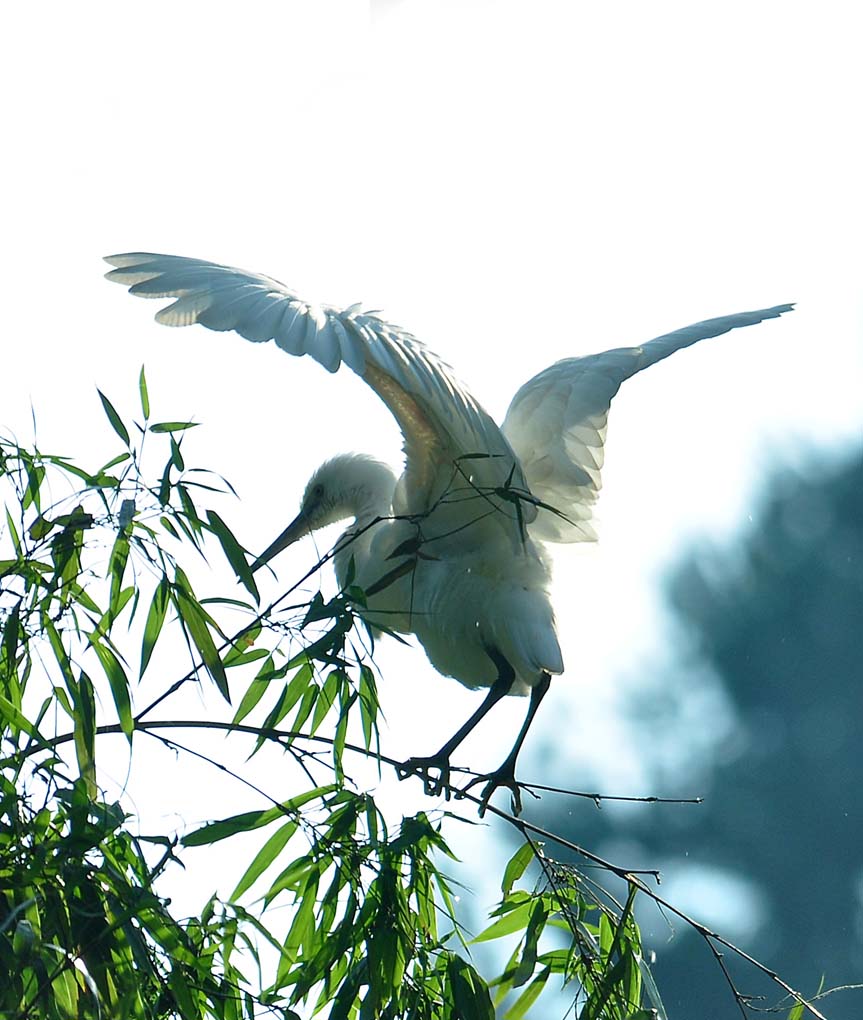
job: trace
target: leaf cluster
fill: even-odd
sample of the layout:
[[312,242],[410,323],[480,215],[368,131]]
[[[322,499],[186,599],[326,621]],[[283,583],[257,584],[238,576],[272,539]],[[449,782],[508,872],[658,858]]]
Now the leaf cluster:
[[[528,1017],[553,976],[585,1020],[639,1020],[665,1016],[641,944],[633,903],[643,885],[631,879],[625,903],[548,857],[513,818],[526,840],[504,870],[501,903],[473,942],[457,912],[456,882],[442,869],[459,866],[443,835],[458,819],[448,812],[391,819],[357,780],[356,760],[396,766],[380,752],[376,675],[355,622],[362,614],[364,594],[351,586],[331,598],[299,592],[303,579],[264,606],[245,550],[213,503],[234,492],[220,476],[188,466],[184,442],[194,423],[150,420],[150,400],[143,368],[137,388],[141,419],[129,425],[105,394],[98,396],[119,450],[95,471],[0,436],[0,493],[5,504],[0,553],[0,1018],[219,1018],[327,1016],[336,1020],[490,1020]],[[124,800],[108,800],[99,777],[104,738],[122,733],[131,756],[148,740],[210,764],[215,783],[241,780],[249,791],[249,810],[203,824],[180,839],[173,831],[144,836]],[[229,894],[213,895],[194,917],[177,918],[159,888],[166,874],[219,842],[259,839]],[[232,745],[254,739],[250,757],[280,749],[293,765],[290,795],[278,789],[286,780],[270,775],[266,790],[177,737],[217,728],[229,735]],[[229,721],[170,717],[176,693],[193,682],[217,690],[220,704],[237,704]],[[472,945],[506,938],[516,942],[499,977],[484,978],[472,957]],[[226,595],[218,568],[244,593]],[[215,593],[199,594],[213,576]]]

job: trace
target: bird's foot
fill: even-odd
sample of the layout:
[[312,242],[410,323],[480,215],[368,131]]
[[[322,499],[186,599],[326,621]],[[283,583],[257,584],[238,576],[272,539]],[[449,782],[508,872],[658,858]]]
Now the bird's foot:
[[485,783],[480,799],[479,816],[484,817],[491,795],[499,788],[508,788],[511,793],[511,811],[513,815],[519,816],[522,810],[521,791],[514,773],[514,763],[507,761],[499,768],[493,772],[477,776],[464,786],[457,795],[459,797],[463,796],[474,786],[481,783]]
[[436,796],[443,794],[448,801],[451,795],[449,758],[438,755],[434,755],[427,757],[410,757],[397,768],[398,779],[403,780],[409,776],[416,775],[422,779],[424,791],[428,796]]

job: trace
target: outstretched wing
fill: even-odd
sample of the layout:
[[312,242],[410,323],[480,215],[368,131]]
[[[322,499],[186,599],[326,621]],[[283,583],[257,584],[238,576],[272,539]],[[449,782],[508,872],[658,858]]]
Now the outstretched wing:
[[519,458],[529,488],[534,497],[559,512],[541,508],[529,528],[531,537],[551,542],[572,542],[596,539],[591,523],[592,507],[600,490],[608,412],[611,401],[624,380],[685,347],[736,328],[752,325],[792,310],[791,304],[707,320],[659,337],[639,347],[621,348],[598,354],[559,361],[532,378],[518,390],[509,408],[501,429]]
[[[535,517],[534,505],[510,497],[526,487],[519,465],[499,427],[454,376],[449,366],[410,334],[355,305],[341,311],[331,306],[310,304],[276,280],[266,276],[197,259],[148,253],[129,253],[105,257],[114,268],[105,277],[126,286],[139,297],[176,299],[156,314],[156,321],[171,326],[199,324],[218,331],[233,330],[253,342],[273,341],[292,356],[308,354],[332,373],[344,362],[373,389],[393,413],[405,437],[406,470],[397,494],[396,513],[421,514],[437,508],[438,529],[462,527],[472,518],[491,519],[515,541],[521,541],[523,524]],[[441,513],[441,501],[450,507],[450,514]]]

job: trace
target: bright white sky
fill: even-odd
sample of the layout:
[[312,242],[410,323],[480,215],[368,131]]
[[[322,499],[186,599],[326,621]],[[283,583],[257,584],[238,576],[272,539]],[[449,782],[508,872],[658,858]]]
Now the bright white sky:
[[[617,3],[406,0],[377,6],[356,0],[99,3],[19,3],[2,15],[4,344],[0,372],[0,425],[27,439],[33,403],[41,447],[95,464],[114,452],[94,388],[98,384],[130,418],[137,410],[136,373],[145,362],[156,419],[193,417],[206,425],[188,438],[188,457],[225,473],[242,495],[229,517],[248,546],[263,548],[293,514],[307,476],[322,459],[342,449],[359,449],[398,462],[399,434],[384,409],[348,371],[337,375],[227,334],[161,329],[149,318],[160,305],[136,301],[101,279],[100,255],[131,250],[169,252],[231,263],[275,275],[310,298],[377,308],[437,349],[497,417],[521,381],[558,358],[633,342],[715,315],[796,300],[793,316],[703,343],[626,384],[612,411],[599,550],[564,547],[557,556],[557,607],[568,671],[555,685],[531,735],[531,746],[558,745],[533,776],[556,785],[635,788],[643,777],[621,740],[616,762],[570,768],[585,734],[614,732],[620,673],[652,672],[671,636],[656,596],[660,571],[699,536],[723,540],[756,509],[761,483],[773,467],[833,455],[863,431],[863,327],[859,105],[863,79],[850,5],[844,2]],[[420,652],[389,647],[380,653],[391,754],[431,752],[473,708],[477,697],[434,675]],[[525,707],[521,701],[500,709],[476,755],[496,765]],[[313,561],[309,545],[293,550],[278,566],[285,579]],[[200,817],[220,813],[223,794],[199,801]],[[405,811],[418,806],[415,789],[405,792]]]

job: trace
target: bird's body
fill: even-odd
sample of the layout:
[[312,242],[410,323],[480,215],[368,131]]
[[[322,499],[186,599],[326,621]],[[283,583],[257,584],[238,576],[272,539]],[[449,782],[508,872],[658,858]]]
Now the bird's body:
[[[492,687],[499,672],[487,649],[497,649],[511,665],[516,676],[509,694],[525,694],[540,681],[543,672],[560,673],[563,667],[548,590],[551,569],[545,550],[528,536],[514,546],[499,529],[475,520],[456,535],[452,533],[453,509],[445,502],[421,514],[408,514],[394,503],[397,483],[395,475],[384,465],[365,456],[347,454],[333,458],[316,471],[307,487],[304,505],[316,492],[339,493],[338,502],[352,522],[336,543],[334,561],[338,584],[343,588],[350,582],[368,593],[363,617],[376,628],[417,635],[435,669],[471,688]],[[280,547],[297,536],[293,532],[276,540]],[[276,554],[269,550],[258,559],[263,563]]]
[[[472,688],[490,688],[484,704],[436,755],[409,763],[424,774],[428,791],[439,790],[448,782],[449,755],[498,699],[507,694],[531,694],[530,710],[511,754],[491,779],[482,801],[499,785],[511,786],[517,798],[514,770],[516,756],[551,676],[564,670],[549,593],[550,567],[543,543],[592,540],[591,510],[599,491],[608,406],[624,379],[696,341],[783,314],[789,305],[708,320],[637,346],[558,362],[523,384],[499,428],[444,363],[408,333],[354,306],[344,310],[309,305],[272,278],[193,259],[139,253],[108,257],[115,269],[106,275],[141,296],[176,298],[156,319],[168,325],[202,324],[216,330],[233,329],[254,342],[272,339],[289,354],[310,354],[331,372],[344,362],[370,385],[393,413],[404,435],[405,471],[399,480],[387,466],[360,454],[339,455],[321,466],[307,485],[298,517],[256,562],[259,566],[306,533],[343,519],[352,521],[336,546],[335,565],[339,585],[354,584],[366,593],[364,616],[373,627],[416,635],[436,669]],[[439,768],[440,778],[432,781],[428,769]]]

